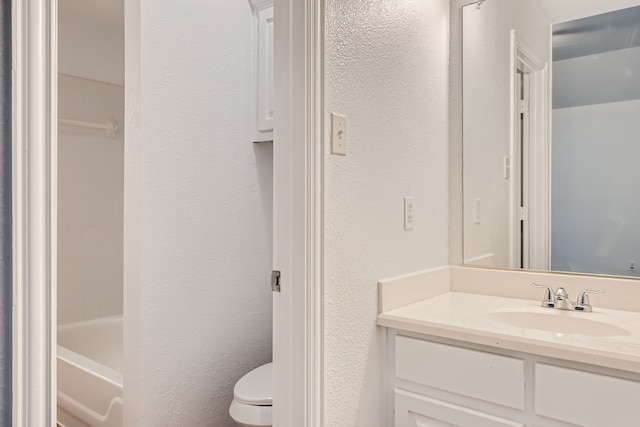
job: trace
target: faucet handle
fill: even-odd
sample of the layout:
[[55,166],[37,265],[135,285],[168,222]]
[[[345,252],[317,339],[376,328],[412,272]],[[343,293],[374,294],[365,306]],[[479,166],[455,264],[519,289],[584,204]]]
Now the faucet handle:
[[551,308],[555,307],[555,303],[556,303],[554,295],[554,291],[552,287],[545,285],[541,285],[534,283],[530,283],[534,287],[541,288],[545,288],[546,290],[544,297],[542,301],[541,306],[547,308]]
[[575,310],[586,312],[592,312],[592,307],[590,303],[588,295],[589,293],[594,294],[599,294],[605,292],[602,290],[596,290],[584,289],[579,295],[575,306]]

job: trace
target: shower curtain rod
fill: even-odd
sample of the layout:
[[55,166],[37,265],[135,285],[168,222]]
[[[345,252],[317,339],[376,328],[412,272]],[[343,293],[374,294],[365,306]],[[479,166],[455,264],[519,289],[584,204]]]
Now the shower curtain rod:
[[113,120],[107,120],[106,123],[98,123],[81,121],[75,120],[59,117],[57,122],[62,125],[81,127],[85,128],[100,129],[105,131],[107,136],[114,137],[116,136],[119,127],[117,122]]

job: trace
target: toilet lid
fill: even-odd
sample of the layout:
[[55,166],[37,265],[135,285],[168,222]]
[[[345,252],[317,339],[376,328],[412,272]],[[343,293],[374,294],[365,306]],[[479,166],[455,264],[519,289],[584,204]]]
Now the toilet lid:
[[249,405],[272,405],[273,395],[273,370],[272,363],[268,363],[253,370],[244,375],[236,384],[234,388],[234,394],[235,400],[241,403]]

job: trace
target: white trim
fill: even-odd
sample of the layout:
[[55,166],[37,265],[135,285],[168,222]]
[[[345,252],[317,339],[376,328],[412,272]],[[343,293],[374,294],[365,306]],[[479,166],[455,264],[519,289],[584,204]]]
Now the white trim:
[[273,6],[274,1],[272,0],[249,0],[249,2],[254,9],[258,10],[269,7]]
[[551,116],[549,66],[545,63],[543,67],[531,75],[530,84],[530,92],[532,99],[532,107],[530,111],[530,124],[531,140],[536,142],[530,145],[529,158],[529,169],[531,176],[529,183],[529,268],[537,270],[550,270],[551,244],[551,141],[550,132]]
[[276,119],[274,133],[274,268],[281,271],[282,292],[274,294],[274,364],[275,376],[273,424],[277,426],[323,426],[323,337],[323,124],[324,0],[275,0],[275,39],[274,86]]
[[[550,244],[550,153],[549,122],[550,108],[548,95],[549,91],[548,64],[538,56],[518,34],[514,29],[511,33],[511,139],[511,149],[512,169],[514,178],[519,175],[517,162],[518,156],[516,144],[518,128],[516,111],[519,111],[519,97],[517,93],[516,76],[519,67],[529,75],[529,142],[528,163],[529,179],[527,210],[529,235],[528,240],[528,258],[525,262],[525,268],[549,270]],[[516,263],[520,251],[515,244],[516,240],[515,235],[520,233],[519,225],[520,211],[512,200],[511,209],[510,268],[518,267]],[[516,194],[516,188],[520,183],[518,179],[512,179],[511,195]]]
[[308,89],[308,122],[307,133],[309,178],[308,189],[308,244],[309,288],[306,342],[307,351],[306,388],[307,399],[306,406],[306,426],[311,427],[324,425],[324,256],[324,55],[324,19],[325,7],[324,0],[309,1],[307,29],[308,36],[307,49]]
[[56,328],[56,292],[57,126],[56,120],[57,114],[57,0],[34,0],[26,1],[13,0],[13,134],[13,293],[14,297],[13,318],[13,427],[55,426],[56,371],[55,366]]

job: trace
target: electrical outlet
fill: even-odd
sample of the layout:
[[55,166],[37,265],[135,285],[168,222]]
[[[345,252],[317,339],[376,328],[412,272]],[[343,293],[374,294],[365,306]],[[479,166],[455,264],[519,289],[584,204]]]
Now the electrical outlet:
[[412,230],[414,227],[414,203],[415,197],[404,197],[404,230]]
[[474,199],[473,204],[473,221],[475,225],[481,224],[481,212],[480,199]]

